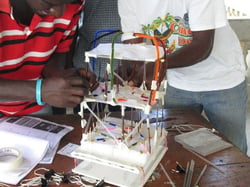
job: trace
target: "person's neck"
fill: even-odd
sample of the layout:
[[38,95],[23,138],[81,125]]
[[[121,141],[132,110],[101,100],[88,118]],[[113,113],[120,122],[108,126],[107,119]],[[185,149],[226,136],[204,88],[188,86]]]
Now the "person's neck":
[[27,4],[26,0],[10,0],[10,3],[13,8],[13,15],[16,21],[22,24],[26,25],[30,25],[32,19],[34,14],[32,10],[28,4]]

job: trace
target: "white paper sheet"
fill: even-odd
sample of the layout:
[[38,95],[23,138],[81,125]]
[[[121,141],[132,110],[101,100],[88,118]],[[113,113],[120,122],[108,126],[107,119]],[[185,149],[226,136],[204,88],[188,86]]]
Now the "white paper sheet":
[[72,152],[76,150],[78,148],[79,148],[80,145],[79,145],[72,143],[68,143],[67,145],[60,149],[57,153],[65,156],[72,157],[73,157],[72,154]]
[[73,130],[73,127],[59,124],[45,120],[35,117],[27,116],[23,116],[21,117],[12,117],[0,119],[0,131],[5,131],[32,137],[35,137],[40,139],[47,140],[49,143],[49,147],[47,152],[44,158],[41,162],[41,163],[46,164],[51,164],[56,153],[57,148],[61,138],[69,132]]
[[[156,51],[156,47],[152,45],[138,44],[123,44],[117,43],[115,44],[114,53],[114,58],[116,59],[129,60],[136,60],[141,61],[154,62],[157,58]],[[111,58],[112,44],[110,43],[105,43],[103,44],[99,44],[97,47],[90,51],[85,52],[85,56],[88,57],[92,57],[97,58],[95,57],[107,58]],[[164,53],[164,52],[163,48],[159,47],[160,57],[163,57]]]
[[1,170],[1,167],[0,170],[0,182],[15,185],[29,173],[41,160],[44,156],[47,151],[49,146],[49,142],[46,140],[36,138],[8,132],[4,131],[0,131],[0,148],[7,147],[12,147],[17,149],[21,152],[23,159],[23,160],[20,165],[16,168],[12,170],[8,171]]

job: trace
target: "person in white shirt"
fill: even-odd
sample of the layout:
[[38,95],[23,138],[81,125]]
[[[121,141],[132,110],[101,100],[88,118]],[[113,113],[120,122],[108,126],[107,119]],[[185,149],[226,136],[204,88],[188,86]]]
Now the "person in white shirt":
[[[124,43],[135,43],[142,42],[141,38],[136,38],[130,33],[143,33],[161,38],[169,55],[166,58],[168,65],[166,72],[166,77],[168,82],[165,105],[166,108],[181,107],[191,107],[200,112],[204,111],[208,119],[215,128],[243,151],[247,152],[246,134],[245,130],[246,126],[246,110],[247,96],[245,72],[245,66],[239,40],[227,21],[224,0],[177,0],[173,1],[167,0],[118,0],[118,9],[121,20],[121,25],[123,33],[122,39]],[[142,82],[138,82],[143,73],[143,68],[139,68],[130,81],[129,79],[130,84],[138,86]],[[147,73],[153,69],[153,63],[147,63]]]

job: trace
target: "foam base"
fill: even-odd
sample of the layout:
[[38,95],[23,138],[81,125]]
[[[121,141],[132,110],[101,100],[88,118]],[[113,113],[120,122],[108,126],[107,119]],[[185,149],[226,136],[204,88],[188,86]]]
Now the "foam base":
[[[167,150],[166,143],[166,138],[167,132],[163,129],[153,126],[147,127],[145,124],[139,125],[139,129],[130,129],[131,121],[124,120],[125,138],[122,136],[121,119],[108,117],[104,120],[103,125],[97,124],[96,128],[92,131],[82,135],[81,146],[72,153],[72,156],[83,161],[72,171],[98,180],[105,179],[105,182],[120,186],[143,186],[158,164]],[[127,134],[131,134],[131,137],[126,138]],[[129,176],[130,183],[125,179]],[[109,131],[113,134],[110,134],[106,131]]]

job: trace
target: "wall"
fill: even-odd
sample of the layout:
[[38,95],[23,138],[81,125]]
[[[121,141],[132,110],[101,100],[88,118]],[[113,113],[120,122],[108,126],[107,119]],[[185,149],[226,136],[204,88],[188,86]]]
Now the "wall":
[[244,56],[246,56],[248,48],[249,50],[250,48],[250,19],[237,19],[233,20],[229,20],[229,22],[232,27],[236,33],[239,38],[239,39],[241,42],[241,44],[243,51]]

